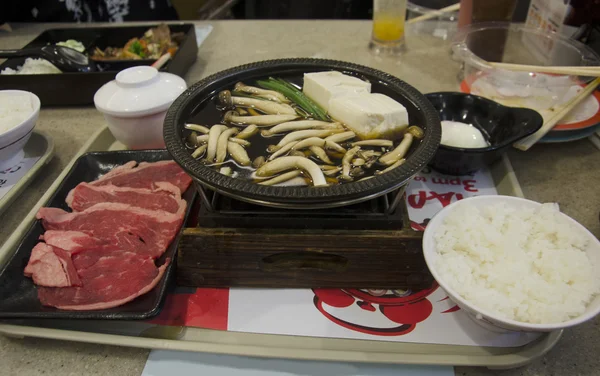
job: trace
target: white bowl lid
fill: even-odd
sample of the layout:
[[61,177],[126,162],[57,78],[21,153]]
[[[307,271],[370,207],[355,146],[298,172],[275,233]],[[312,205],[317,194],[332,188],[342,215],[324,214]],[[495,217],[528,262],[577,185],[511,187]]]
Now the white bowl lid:
[[123,70],[117,74],[116,79],[105,84],[95,93],[94,102],[97,109],[101,112],[120,117],[134,117],[142,115],[148,115],[166,110],[171,104],[187,87],[185,81],[180,77],[170,73],[160,72],[151,66],[137,66]]

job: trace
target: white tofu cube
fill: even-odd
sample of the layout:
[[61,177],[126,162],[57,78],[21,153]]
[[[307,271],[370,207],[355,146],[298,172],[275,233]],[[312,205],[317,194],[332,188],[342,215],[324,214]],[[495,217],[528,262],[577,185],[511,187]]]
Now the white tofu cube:
[[348,95],[353,95],[361,93],[370,93],[371,89],[371,84],[358,78],[343,74],[337,71],[329,71],[325,72],[308,73],[304,74],[303,93],[327,111],[329,110],[329,103],[331,99]]
[[391,98],[385,95],[377,93],[362,93],[349,96],[343,96],[331,99],[329,106],[329,113],[332,118],[342,123],[357,134],[361,139],[368,139],[384,137],[390,137],[406,129],[408,125],[408,114],[406,108]]

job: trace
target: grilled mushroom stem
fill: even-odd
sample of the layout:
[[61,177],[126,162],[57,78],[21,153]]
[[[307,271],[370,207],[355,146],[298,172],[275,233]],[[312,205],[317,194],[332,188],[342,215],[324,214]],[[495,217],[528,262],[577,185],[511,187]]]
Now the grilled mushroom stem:
[[232,142],[228,142],[227,146],[227,150],[234,160],[238,163],[243,166],[247,166],[251,164],[249,157],[245,149],[240,145],[236,143]]
[[342,173],[341,178],[345,180],[352,180],[352,177],[350,175],[350,163],[351,161],[359,150],[360,150],[360,146],[354,146],[352,149],[348,150],[348,151],[344,156],[342,160]]
[[[320,166],[323,171],[323,174],[327,176],[334,176],[339,173],[342,169],[342,167],[336,166]],[[333,169],[323,169],[323,167],[330,167]]]
[[249,138],[254,135],[259,131],[258,127],[254,124],[250,124],[238,134],[237,133],[236,138],[241,139],[245,139]]
[[[297,143],[297,141],[292,141],[280,148],[277,146],[271,145],[276,148],[274,152],[268,159],[269,161],[274,159],[290,151]],[[270,147],[268,150],[272,150]]]
[[412,143],[414,136],[410,133],[406,132],[403,139],[397,147],[393,150],[383,155],[379,160],[379,161],[385,165],[392,165],[397,161],[403,158],[407,153]]
[[270,179],[259,182],[258,184],[265,185],[273,185],[288,181],[300,175],[302,171],[298,170],[293,170],[276,176]]
[[378,157],[382,155],[382,152],[377,151],[373,150],[362,150],[358,153],[363,159],[367,160],[373,157]]
[[393,146],[393,142],[391,140],[377,139],[372,139],[370,140],[366,140],[354,142],[353,141],[352,146],[374,146],[389,147]]
[[245,116],[240,116],[233,111],[227,111],[224,116],[224,121],[231,124],[243,126],[253,124],[259,127],[266,126],[271,126],[285,122],[291,121],[297,119],[299,115],[267,115]]
[[242,81],[235,84],[234,90],[245,93],[250,94],[256,95],[266,99],[284,103],[289,103],[290,101],[282,94],[276,91],[263,89],[261,88],[245,85]]
[[333,141],[329,140],[326,139],[325,148],[328,149],[334,150],[335,152],[342,153],[346,153],[346,149],[345,149],[340,145],[337,143]]
[[230,90],[225,90],[220,92],[218,97],[221,105],[228,110],[238,106],[243,107],[256,109],[268,114],[282,114],[295,115],[296,113],[294,108],[287,104],[279,103],[262,99],[258,99],[238,96],[232,96]]
[[333,163],[323,148],[319,146],[310,146],[309,149],[314,155],[322,161],[327,164],[333,164]]
[[294,156],[306,158],[308,156],[305,153],[299,150],[291,150],[288,155],[290,156]]
[[228,141],[230,137],[238,132],[238,128],[229,128],[222,132],[219,136],[217,143],[216,159],[216,163],[222,163],[226,159],[227,155],[228,145]]
[[260,156],[256,158],[255,158],[253,162],[252,161],[252,165],[254,168],[258,168],[260,167],[264,164],[266,163],[266,159],[264,156]]
[[191,156],[196,159],[197,158],[203,155],[207,149],[208,145],[206,144],[202,144],[204,145],[201,145],[195,149]]
[[340,131],[337,129],[330,129],[328,130],[306,130],[296,131],[288,134],[279,141],[278,146],[282,146],[292,141],[296,141],[312,137],[325,137]]
[[229,138],[229,141],[232,142],[233,142],[245,147],[250,146],[251,144],[249,141],[242,139],[236,137],[238,136]]
[[204,134],[196,137],[196,141],[198,145],[205,143],[207,143],[209,139],[209,135],[208,134]]
[[201,133],[206,134],[209,132],[209,128],[201,125],[195,124],[191,124],[191,123],[185,125],[185,128],[191,130],[196,131]]
[[314,186],[326,186],[327,183],[321,170],[316,163],[307,158],[300,157],[286,156],[268,162],[256,171],[256,175],[259,177],[264,177],[271,176],[278,173],[292,169],[299,169],[305,171],[310,177]]
[[354,166],[362,166],[367,162],[362,158],[356,158],[352,160],[351,164]]
[[312,129],[341,129],[342,127],[340,123],[333,123],[315,120],[301,120],[295,121],[282,123],[274,126],[272,128],[261,131],[261,133],[264,137],[268,137],[277,134],[294,131]]
[[299,150],[305,148],[311,147],[312,146],[316,146],[323,147],[325,144],[325,140],[321,138],[317,137],[309,137],[298,142],[291,148],[294,150]]
[[351,139],[355,137],[356,136],[355,132],[350,131],[347,131],[343,132],[326,137],[326,141],[331,142],[338,143],[346,141]]
[[220,134],[228,128],[224,125],[216,124],[211,127],[209,133],[208,147],[207,150],[206,159],[211,163],[214,159],[216,154],[218,141]]
[[405,160],[406,159],[402,158],[386,168],[384,170],[378,171],[375,172],[375,175],[379,175],[385,173],[386,173],[404,164]]

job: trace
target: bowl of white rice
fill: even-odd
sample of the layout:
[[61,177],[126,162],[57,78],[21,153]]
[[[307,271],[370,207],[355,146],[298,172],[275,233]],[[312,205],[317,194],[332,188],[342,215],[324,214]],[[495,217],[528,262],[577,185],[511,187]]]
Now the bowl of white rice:
[[453,301],[472,318],[484,326],[502,330],[547,332],[577,325],[590,319],[600,313],[600,241],[583,226],[560,211],[557,204],[542,204],[521,198],[506,196],[478,196],[455,202],[442,210],[429,222],[423,237],[423,249],[426,262],[434,278]]
[[9,167],[18,162],[18,158],[22,158],[23,154],[22,150],[29,139],[35,126],[40,110],[40,101],[38,97],[32,93],[26,91],[16,90],[0,90],[0,168]]

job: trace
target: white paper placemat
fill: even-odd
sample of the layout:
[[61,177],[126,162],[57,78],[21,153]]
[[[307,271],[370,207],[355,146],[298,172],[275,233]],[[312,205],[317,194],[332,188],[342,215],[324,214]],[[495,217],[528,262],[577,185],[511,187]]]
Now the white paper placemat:
[[6,195],[12,189],[14,185],[18,183],[21,178],[30,170],[41,157],[42,156],[36,156],[34,157],[27,157],[23,159],[19,162],[13,166],[0,170],[0,199]]

